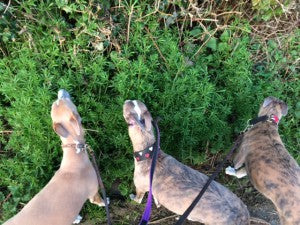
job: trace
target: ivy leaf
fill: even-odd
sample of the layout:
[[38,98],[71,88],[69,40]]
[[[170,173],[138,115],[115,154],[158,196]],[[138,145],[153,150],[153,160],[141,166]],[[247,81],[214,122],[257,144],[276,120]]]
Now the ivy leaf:
[[194,28],[194,29],[190,31],[190,35],[192,36],[196,36],[195,37],[200,35],[202,33],[202,29],[198,28]]
[[212,37],[207,43],[207,47],[213,50],[214,52],[217,48],[217,42],[216,38]]

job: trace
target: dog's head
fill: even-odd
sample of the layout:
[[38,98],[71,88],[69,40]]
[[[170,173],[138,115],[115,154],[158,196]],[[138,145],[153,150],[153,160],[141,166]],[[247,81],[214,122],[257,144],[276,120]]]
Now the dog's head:
[[[125,120],[128,125],[128,127],[129,135],[134,146],[134,148],[141,148],[146,144],[153,144],[155,140],[152,124],[152,117],[145,104],[138,100],[126,100],[123,106],[123,115]],[[143,149],[138,149],[141,150]]]
[[52,105],[51,113],[51,117],[53,122],[53,128],[56,133],[62,138],[69,138],[79,142],[83,141],[83,134],[84,132],[81,123],[81,118],[79,115],[76,107],[71,100],[70,96],[68,92],[64,90],[59,90],[58,94],[58,98]]
[[272,114],[277,116],[280,120],[281,118],[281,117],[286,115],[288,111],[288,107],[286,103],[274,97],[267,97],[264,101],[260,108],[258,115],[259,116],[268,115],[268,116],[272,115]]

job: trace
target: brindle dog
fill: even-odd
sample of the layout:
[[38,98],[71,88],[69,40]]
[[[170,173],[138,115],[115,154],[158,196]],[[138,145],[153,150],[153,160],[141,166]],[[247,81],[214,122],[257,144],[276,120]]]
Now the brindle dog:
[[[186,166],[164,152],[160,151],[158,158],[153,180],[153,193],[156,204],[160,204],[175,213],[181,215],[188,207],[200,191],[208,179],[206,175]],[[238,197],[225,187],[214,181],[210,185],[200,201],[189,215],[188,220],[197,221],[207,224],[216,225],[249,225],[249,214],[247,208],[244,204]],[[148,148],[155,143],[155,137],[153,131],[151,114],[142,102],[134,100],[134,101],[127,100],[123,107],[123,115],[128,125],[129,135],[131,139],[135,153]],[[149,172],[151,163],[151,159],[139,160],[137,155],[134,161],[135,165],[134,178],[134,183],[136,187],[136,196],[132,196],[133,200],[140,203],[144,195],[149,190]]]
[[[288,225],[300,225],[300,168],[297,163],[287,151],[279,135],[277,124],[282,117],[286,115],[288,109],[287,104],[280,100],[273,97],[267,97],[259,110],[258,117],[266,115],[270,118],[277,118],[272,120],[257,123],[249,130],[245,133],[237,154],[234,159],[234,168],[226,168],[226,174],[234,175],[240,178],[248,174],[251,181],[255,188],[273,202],[276,207],[280,217],[281,224]],[[241,168],[242,164],[246,164],[244,168]],[[235,173],[235,169],[239,169],[240,167],[241,169]]]

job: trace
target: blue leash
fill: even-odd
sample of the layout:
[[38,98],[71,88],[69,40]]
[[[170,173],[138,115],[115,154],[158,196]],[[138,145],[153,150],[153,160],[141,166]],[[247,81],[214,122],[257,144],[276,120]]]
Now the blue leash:
[[147,225],[150,219],[151,212],[152,206],[152,185],[153,177],[157,159],[160,149],[160,134],[159,129],[157,124],[158,120],[156,120],[152,122],[152,123],[156,130],[157,135],[157,139],[153,153],[153,154],[150,171],[150,178],[149,191],[146,206],[141,220],[139,224],[140,225]]

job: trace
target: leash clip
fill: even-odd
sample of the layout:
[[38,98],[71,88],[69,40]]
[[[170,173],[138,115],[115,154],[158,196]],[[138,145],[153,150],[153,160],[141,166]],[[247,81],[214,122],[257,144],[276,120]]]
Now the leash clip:
[[276,114],[271,114],[268,119],[267,122],[278,124],[279,122],[279,120],[278,116],[274,115]]
[[88,146],[87,144],[83,144],[79,142],[77,143],[75,143],[76,154],[78,154],[82,151],[86,151],[86,150]]

